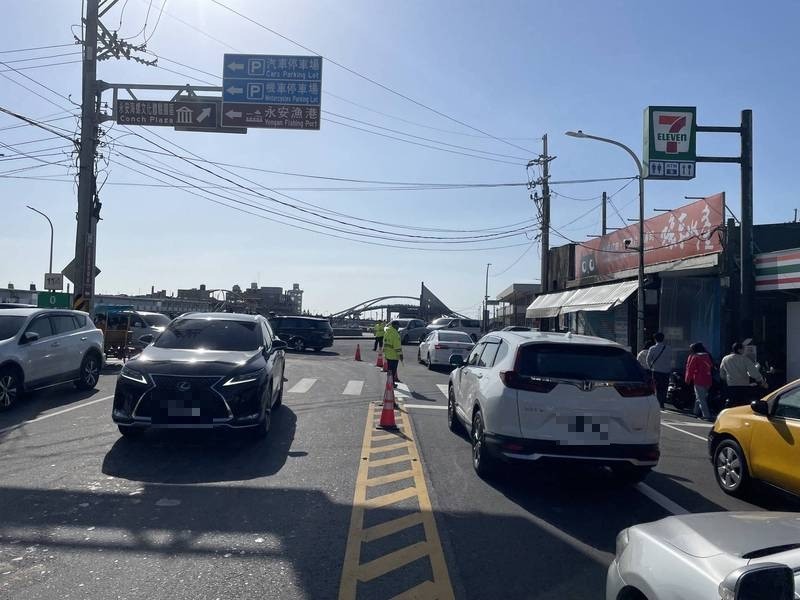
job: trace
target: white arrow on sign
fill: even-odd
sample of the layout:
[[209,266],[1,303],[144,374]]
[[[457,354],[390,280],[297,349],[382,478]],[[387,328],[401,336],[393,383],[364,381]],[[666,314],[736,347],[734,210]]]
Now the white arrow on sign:
[[230,94],[242,94],[244,91],[244,89],[240,87],[235,87],[231,86],[225,90]]
[[225,116],[232,119],[233,118],[238,118],[242,117],[242,112],[238,111],[229,110],[229,111],[225,113]]
[[196,120],[197,123],[201,123],[208,118],[211,114],[211,107],[207,107],[202,109],[198,116]]
[[245,66],[244,64],[235,62],[232,62],[227,65],[230,70],[233,71],[244,70]]

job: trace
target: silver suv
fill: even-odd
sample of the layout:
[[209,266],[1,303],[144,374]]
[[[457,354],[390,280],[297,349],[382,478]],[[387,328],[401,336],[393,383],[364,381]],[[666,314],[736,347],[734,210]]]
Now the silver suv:
[[25,392],[62,383],[73,382],[79,389],[86,390],[96,386],[103,363],[103,334],[92,322],[85,313],[69,310],[22,308],[3,310],[0,314],[0,410],[7,409]]

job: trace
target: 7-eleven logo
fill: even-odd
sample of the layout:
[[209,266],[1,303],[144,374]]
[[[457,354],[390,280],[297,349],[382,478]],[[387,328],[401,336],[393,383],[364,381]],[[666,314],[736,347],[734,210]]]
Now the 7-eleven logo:
[[689,152],[692,113],[670,113],[654,111],[653,116],[653,123],[655,139],[655,149],[659,152],[669,154],[677,154]]

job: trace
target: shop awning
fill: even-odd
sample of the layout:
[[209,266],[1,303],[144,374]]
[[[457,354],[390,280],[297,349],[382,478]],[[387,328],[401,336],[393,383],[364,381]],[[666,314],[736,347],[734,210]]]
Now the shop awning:
[[582,311],[606,311],[624,302],[631,294],[637,290],[638,281],[626,281],[618,283],[596,286],[574,290],[576,294],[572,295],[561,309],[561,314]]
[[626,281],[559,292],[538,296],[526,311],[526,318],[551,318],[562,314],[580,311],[606,311],[624,302],[638,287],[637,281]]
[[558,316],[561,308],[570,297],[575,294],[577,290],[566,290],[564,291],[541,295],[536,297],[531,305],[526,309],[526,318],[549,318]]

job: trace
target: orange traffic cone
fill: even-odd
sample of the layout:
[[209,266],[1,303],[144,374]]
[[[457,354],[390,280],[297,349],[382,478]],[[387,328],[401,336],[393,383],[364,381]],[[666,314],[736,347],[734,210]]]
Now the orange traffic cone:
[[376,360],[376,364],[375,366],[379,368],[382,368],[384,363],[382,350],[379,350]]
[[382,371],[384,372],[388,372],[388,360],[386,359],[385,358],[382,362]]
[[357,344],[357,347],[354,359],[356,361],[361,361],[360,344]]
[[393,383],[391,373],[388,374],[387,379],[383,402],[383,407],[378,428],[389,430],[397,430],[398,428],[395,421],[394,411],[395,407],[395,401],[393,389]]

